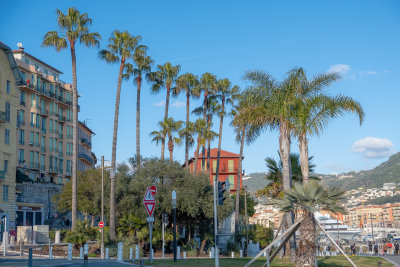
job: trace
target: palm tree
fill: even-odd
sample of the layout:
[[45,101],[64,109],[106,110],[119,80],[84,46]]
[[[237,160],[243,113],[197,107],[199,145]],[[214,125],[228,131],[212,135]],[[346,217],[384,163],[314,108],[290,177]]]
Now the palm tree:
[[220,101],[221,109],[219,113],[220,119],[219,135],[218,148],[217,157],[216,174],[215,181],[218,182],[219,180],[219,174],[220,156],[222,140],[223,119],[225,115],[225,108],[226,104],[233,104],[234,100],[238,98],[239,96],[239,87],[235,85],[236,86],[232,86],[230,81],[226,78],[224,79],[218,80],[217,84],[217,88],[216,95],[219,99]]
[[[268,180],[268,185],[264,188],[257,191],[257,195],[262,195],[267,196],[273,198],[283,197],[282,178],[282,162],[283,161],[279,160],[279,164],[273,157],[266,157],[265,160],[268,172],[265,178]],[[292,173],[292,182],[302,182],[302,172],[300,162],[300,155],[296,153],[290,153],[290,162]],[[314,156],[310,156],[308,160],[309,164],[309,173],[314,172],[315,164],[312,163],[313,157]],[[316,180],[321,180],[317,177],[313,177],[313,176],[309,179]]]
[[173,134],[178,133],[179,133],[182,127],[183,121],[176,121],[172,118],[168,118],[163,121],[158,122],[160,127],[161,127],[161,131],[154,131],[150,134],[153,138],[152,141],[154,141],[158,144],[160,142],[165,141],[165,137],[168,136],[168,149],[170,153],[170,163],[174,162],[173,161],[173,154],[174,144],[178,144],[178,146],[181,142],[181,139]]
[[[190,98],[191,96],[198,97],[197,90],[193,90],[198,86],[199,82],[197,76],[191,73],[186,73],[180,76],[179,76],[177,80],[176,81],[176,86],[173,91],[173,95],[178,95],[183,89],[186,93],[186,123],[185,128],[188,128],[190,121],[190,116],[189,112],[190,108]],[[188,131],[185,135],[185,166],[187,166],[188,168],[189,152],[189,133]]]
[[300,158],[303,179],[306,183],[309,179],[308,146],[308,135],[319,135],[330,120],[342,116],[347,112],[352,112],[357,114],[361,125],[365,115],[361,105],[356,101],[349,97],[340,95],[336,96],[330,96],[325,93],[324,89],[334,82],[340,79],[339,73],[325,73],[316,75],[312,80],[308,80],[305,71],[299,67],[297,71],[302,74],[297,76],[299,78],[298,85],[296,107],[295,105],[296,115],[294,119],[295,130],[294,132],[298,139]]
[[[159,92],[161,88],[165,86],[166,90],[167,90],[165,106],[165,113],[164,120],[169,118],[168,117],[169,101],[171,89],[178,76],[180,69],[180,65],[173,66],[169,61],[163,65],[157,65],[157,71],[149,73],[148,80],[153,83],[152,86],[152,92],[157,93]],[[165,140],[165,135],[162,141],[161,149],[161,160],[164,160]]]
[[134,75],[134,82],[136,83],[137,89],[136,113],[136,156],[138,160],[137,166],[139,170],[141,166],[140,162],[141,160],[140,149],[140,101],[142,78],[145,74],[147,76],[151,71],[151,67],[154,61],[149,57],[151,56],[146,56],[146,46],[137,46],[133,55],[133,59],[134,65],[130,64],[126,64],[126,72],[129,78],[130,75]]
[[[203,74],[202,74],[198,88],[198,91],[199,95],[202,91],[204,93],[203,110],[203,119],[208,123],[207,115],[208,105],[209,107],[208,102],[209,96],[215,93],[217,88],[216,87],[217,80],[215,75],[212,74],[207,72]],[[202,147],[202,171],[206,170],[205,169],[205,143]],[[209,161],[207,167],[209,168]],[[211,127],[209,124],[208,129]]]
[[127,60],[132,57],[135,50],[141,40],[141,35],[135,36],[131,35],[128,31],[121,32],[117,30],[114,30],[109,39],[109,44],[107,45],[107,49],[100,50],[98,55],[100,59],[105,61],[110,64],[119,62],[120,64],[118,78],[116,98],[115,106],[114,125],[113,131],[112,152],[110,179],[110,222],[109,227],[110,239],[114,241],[116,239],[115,224],[115,182],[116,160],[116,150],[117,140],[118,122],[119,110],[121,86],[125,65]]
[[101,37],[99,33],[95,32],[89,32],[89,27],[92,23],[92,19],[88,17],[87,13],[82,14],[75,8],[72,7],[68,9],[67,14],[65,14],[58,9],[56,10],[57,18],[57,23],[61,31],[50,31],[45,34],[42,46],[48,47],[49,46],[55,47],[57,51],[67,48],[69,43],[72,62],[72,95],[73,103],[72,107],[73,119],[72,118],[73,126],[73,145],[72,176],[72,229],[75,229],[77,217],[77,147],[78,125],[78,117],[77,104],[78,106],[77,89],[76,54],[75,55],[76,43],[78,41],[88,47],[94,46],[98,47]]
[[203,119],[197,119],[194,124],[194,132],[197,136],[197,145],[195,153],[194,169],[194,173],[195,175],[197,174],[198,158],[198,157],[200,146],[204,144],[205,143],[205,139],[203,135],[207,126],[207,124],[205,120]]
[[[246,73],[244,79],[251,83],[249,91],[253,95],[254,99],[258,102],[257,107],[246,112],[245,116],[251,117],[251,127],[250,131],[256,136],[264,129],[268,127],[279,129],[279,151],[282,162],[282,176],[283,188],[285,191],[290,190],[292,182],[291,179],[290,154],[290,149],[291,141],[290,136],[293,126],[294,109],[296,97],[295,93],[298,85],[298,80],[299,72],[294,69],[289,71],[286,79],[279,83],[274,80],[270,75],[262,71],[251,71]],[[295,251],[296,245],[295,236],[289,240],[291,260],[294,261],[296,256]],[[285,216],[286,225],[293,225],[293,213],[287,213]]]
[[292,189],[285,191],[285,195],[284,199],[278,202],[281,210],[285,212],[302,212],[303,220],[300,226],[300,234],[299,245],[296,258],[295,267],[300,267],[307,265],[313,267],[315,266],[316,256],[316,224],[314,216],[314,212],[321,210],[329,211],[335,213],[339,212],[344,213],[346,212],[340,202],[345,199],[344,192],[336,188],[325,189],[318,181],[312,180],[306,183],[295,183]]

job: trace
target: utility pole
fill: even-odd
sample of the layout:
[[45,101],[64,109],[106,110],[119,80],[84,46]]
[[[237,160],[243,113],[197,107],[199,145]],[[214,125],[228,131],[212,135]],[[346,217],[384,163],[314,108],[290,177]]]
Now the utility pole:
[[372,235],[372,239],[374,243],[374,232],[373,225],[372,212],[370,215],[371,225]]
[[219,267],[219,262],[218,243],[218,238],[217,240],[218,235],[218,231],[217,208],[216,204],[217,205],[216,201],[217,195],[217,181],[215,177],[214,182],[214,232],[215,248],[214,253],[215,263],[215,267]]
[[[101,176],[102,180],[101,187],[101,220],[104,224],[104,156],[102,156],[101,159]],[[104,227],[102,227],[101,230],[101,258],[104,259]]]

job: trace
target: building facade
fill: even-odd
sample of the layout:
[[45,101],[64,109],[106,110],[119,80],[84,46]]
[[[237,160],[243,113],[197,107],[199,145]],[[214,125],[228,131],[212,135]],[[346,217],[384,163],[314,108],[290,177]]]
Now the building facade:
[[[224,181],[229,180],[231,192],[237,191],[236,190],[237,181],[238,177],[238,166],[240,155],[230,152],[221,149],[220,157],[219,176],[219,181]],[[206,156],[204,160],[205,164],[205,172],[209,175],[210,181],[212,185],[216,175],[217,155],[218,149],[210,149],[210,167],[207,171],[207,149],[205,152]],[[202,167],[203,157],[201,152],[198,156],[197,173],[201,173]],[[189,159],[189,166],[190,172],[194,172],[195,157]],[[240,188],[242,188],[242,172],[240,175]]]
[[97,159],[94,153],[91,151],[92,147],[92,138],[95,134],[86,124],[86,123],[79,121],[78,138],[78,160],[77,167],[78,171],[84,172],[86,170],[94,168],[96,163],[97,163]]

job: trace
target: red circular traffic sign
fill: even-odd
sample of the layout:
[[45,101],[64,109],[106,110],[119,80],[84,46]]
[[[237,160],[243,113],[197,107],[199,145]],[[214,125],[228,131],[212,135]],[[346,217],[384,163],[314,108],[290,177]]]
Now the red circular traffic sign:
[[102,221],[100,221],[99,224],[98,224],[100,228],[103,228],[104,226],[104,222]]

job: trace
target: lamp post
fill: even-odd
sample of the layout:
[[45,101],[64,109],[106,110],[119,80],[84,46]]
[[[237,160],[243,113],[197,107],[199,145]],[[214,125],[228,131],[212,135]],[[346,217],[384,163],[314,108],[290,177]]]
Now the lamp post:
[[176,192],[174,189],[172,192],[172,204],[173,222],[173,242],[174,258],[175,263],[177,259],[177,251],[176,234]]
[[[101,220],[104,224],[104,156],[102,156],[101,159],[101,177],[102,181],[101,185]],[[101,229],[101,258],[104,259],[104,225]]]

